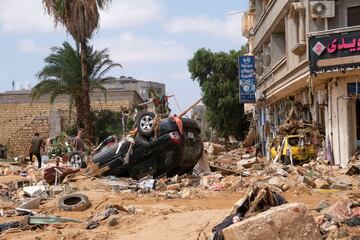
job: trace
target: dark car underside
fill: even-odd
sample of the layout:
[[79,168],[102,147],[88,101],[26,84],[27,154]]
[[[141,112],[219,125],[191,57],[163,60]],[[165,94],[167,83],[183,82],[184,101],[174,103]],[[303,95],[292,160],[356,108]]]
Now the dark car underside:
[[139,179],[145,176],[150,175],[157,177],[164,175],[172,175],[185,173],[191,170],[195,166],[203,151],[203,143],[200,134],[200,129],[194,120],[186,118],[181,118],[182,124],[182,131],[172,118],[166,118],[161,121],[155,137],[150,135],[145,136],[139,133],[133,140],[124,138],[120,143],[113,144],[104,148],[92,158],[92,162],[100,166],[100,168],[109,166],[109,170],[104,174],[119,176],[128,176]]

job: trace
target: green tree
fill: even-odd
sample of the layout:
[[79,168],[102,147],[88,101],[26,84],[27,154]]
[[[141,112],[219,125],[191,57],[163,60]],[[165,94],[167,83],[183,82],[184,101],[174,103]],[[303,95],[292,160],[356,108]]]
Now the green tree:
[[94,111],[93,113],[95,117],[94,118],[94,123],[95,129],[94,133],[96,142],[100,142],[107,138],[108,136],[115,135],[121,138],[124,130],[127,132],[131,130],[134,123],[134,120],[131,118],[127,118],[126,116],[126,123],[124,120],[124,127],[122,121],[123,113],[121,112],[116,112],[108,110],[103,110],[99,111]]
[[81,54],[82,84],[82,95],[85,132],[87,138],[93,140],[93,128],[91,116],[89,89],[90,88],[89,81],[86,52],[88,39],[91,39],[94,32],[99,26],[99,10],[105,8],[110,4],[111,0],[42,0],[44,6],[48,14],[53,17],[55,26],[59,25],[63,25],[80,47]]
[[[64,42],[62,47],[54,47],[51,49],[52,53],[44,59],[46,65],[36,75],[40,82],[33,88],[31,94],[33,99],[36,99],[44,95],[49,94],[50,98],[50,103],[54,103],[55,99],[60,95],[66,95],[70,96],[69,107],[69,114],[74,106],[75,106],[77,113],[77,122],[78,126],[84,126],[85,120],[84,108],[84,103],[82,95],[82,80],[81,57],[79,51],[71,46],[68,42]],[[102,90],[105,95],[106,93],[106,89],[100,85],[101,81],[112,78],[113,77],[104,77],[108,71],[117,66],[121,67],[121,65],[113,62],[110,58],[107,49],[100,50],[94,50],[92,46],[87,46],[86,53],[87,74],[89,77],[89,90],[98,89]],[[69,117],[71,120],[71,115]]]
[[188,68],[192,79],[197,81],[201,87],[203,98],[203,102],[206,107],[206,117],[211,127],[222,137],[234,136],[238,138],[242,138],[249,124],[244,114],[244,105],[239,103],[238,57],[246,52],[243,46],[241,51],[235,51],[233,50],[228,53],[222,52],[215,53],[209,50],[202,48],[195,52],[193,58],[188,61]]

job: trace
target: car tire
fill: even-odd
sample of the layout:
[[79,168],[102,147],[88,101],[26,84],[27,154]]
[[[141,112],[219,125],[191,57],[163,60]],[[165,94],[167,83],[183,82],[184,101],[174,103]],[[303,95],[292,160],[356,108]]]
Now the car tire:
[[67,211],[83,211],[87,209],[91,206],[91,204],[87,196],[83,194],[78,193],[74,193],[74,194],[65,195],[58,200],[58,206],[60,210]]
[[141,135],[145,137],[149,137],[152,136],[154,131],[153,128],[155,118],[155,114],[152,112],[145,112],[141,114],[140,114],[138,118],[137,117],[137,122],[136,122],[138,130]]
[[82,155],[76,152],[72,152],[69,157],[69,161],[68,159],[70,165],[75,168],[86,168],[86,163],[85,163],[83,158],[85,158]]

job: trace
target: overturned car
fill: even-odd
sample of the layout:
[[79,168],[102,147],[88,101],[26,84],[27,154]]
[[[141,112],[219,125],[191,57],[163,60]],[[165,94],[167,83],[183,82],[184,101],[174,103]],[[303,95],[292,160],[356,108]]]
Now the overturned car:
[[128,177],[139,179],[145,176],[150,175],[157,177],[164,175],[182,174],[192,170],[201,156],[203,149],[203,144],[200,133],[200,129],[195,121],[189,118],[169,117],[161,120],[156,118],[154,113],[150,112],[145,112],[138,117],[136,121],[137,127],[137,133],[132,137],[125,137],[122,141],[107,145],[91,158],[92,163],[96,164],[100,168],[108,167],[108,170],[103,174]]

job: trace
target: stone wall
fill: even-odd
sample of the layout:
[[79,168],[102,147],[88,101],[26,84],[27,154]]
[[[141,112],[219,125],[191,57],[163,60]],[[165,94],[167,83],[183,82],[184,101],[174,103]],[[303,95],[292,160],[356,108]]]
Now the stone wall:
[[[63,129],[69,118],[69,112],[68,97],[64,96],[57,97],[55,104],[50,104],[48,96],[45,96],[35,101],[31,100],[30,91],[0,93],[0,143],[6,145],[10,148],[8,153],[12,156],[21,155],[27,156],[29,148],[30,141],[35,132],[39,132],[42,138],[46,138],[50,136],[54,136]],[[106,100],[102,93],[98,92],[91,93],[91,109],[98,110],[106,109],[114,111],[120,111],[122,107],[130,108],[134,105],[142,102],[140,96],[134,91],[107,91]],[[74,117],[77,112],[72,112]]]

